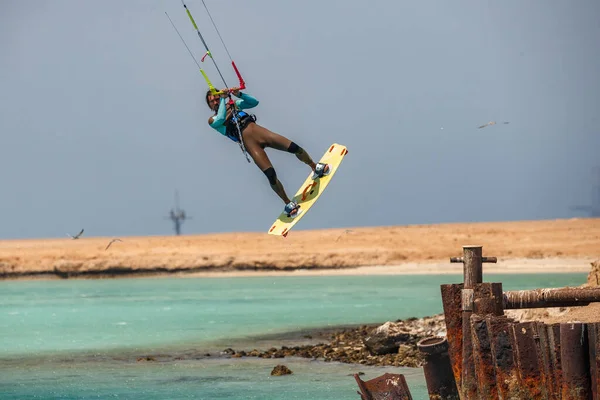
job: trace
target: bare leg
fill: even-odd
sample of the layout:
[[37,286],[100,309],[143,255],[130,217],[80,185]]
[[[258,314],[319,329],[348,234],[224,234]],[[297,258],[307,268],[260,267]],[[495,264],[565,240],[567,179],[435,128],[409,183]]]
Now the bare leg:
[[286,205],[291,201],[288,197],[282,184],[278,178],[276,178],[276,184],[274,185],[270,185],[271,187],[275,192],[283,201]]
[[261,171],[263,171],[269,180],[270,185],[273,190],[282,200],[287,205],[290,201],[282,184],[276,175],[272,165],[265,151],[256,140],[245,140],[246,149],[248,153],[252,158]]
[[302,148],[300,148],[298,152],[295,154],[298,159],[304,163],[310,166],[314,173],[316,165],[308,153]]
[[[292,141],[289,139],[283,136],[273,132],[257,124],[251,124],[244,133],[248,132],[251,135],[258,137],[263,147],[265,146],[273,148],[277,150],[288,152]],[[315,170],[316,164],[307,152],[301,147],[295,154],[298,159],[310,167],[313,172]]]

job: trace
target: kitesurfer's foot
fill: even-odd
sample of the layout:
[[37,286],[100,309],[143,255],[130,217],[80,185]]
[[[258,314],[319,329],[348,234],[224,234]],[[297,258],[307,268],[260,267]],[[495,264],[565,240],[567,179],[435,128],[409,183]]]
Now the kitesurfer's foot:
[[313,171],[312,180],[315,180],[324,176],[329,175],[331,169],[329,165],[329,164],[320,163],[316,163],[315,170]]
[[284,207],[284,211],[288,217],[293,218],[300,214],[300,207],[296,202],[292,201],[291,201]]

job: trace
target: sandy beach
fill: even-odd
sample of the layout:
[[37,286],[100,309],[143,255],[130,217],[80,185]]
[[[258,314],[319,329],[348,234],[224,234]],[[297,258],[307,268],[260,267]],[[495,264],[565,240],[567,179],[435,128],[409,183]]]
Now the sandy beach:
[[234,276],[264,274],[340,274],[461,273],[462,265],[449,263],[450,257],[462,256],[462,245],[482,245],[484,256],[498,257],[498,264],[485,264],[484,271],[489,273],[564,272],[588,272],[592,261],[600,258],[600,219],[585,218],[558,220],[448,224],[294,231],[286,238],[259,233],[233,233],[177,236],[121,237],[122,242],[115,242],[106,250],[111,237],[93,237],[91,231],[75,241],[69,238],[52,239],[0,240],[0,276],[5,279],[45,277],[111,277],[137,275],[158,276],[165,274],[182,274],[214,276]]

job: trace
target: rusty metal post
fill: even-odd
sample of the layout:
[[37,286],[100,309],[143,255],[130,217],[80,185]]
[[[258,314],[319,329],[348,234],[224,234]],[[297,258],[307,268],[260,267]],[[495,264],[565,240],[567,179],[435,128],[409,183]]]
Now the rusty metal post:
[[473,290],[476,284],[482,283],[482,262],[496,262],[496,257],[482,257],[482,246],[467,245],[463,247],[463,258],[450,258],[450,263],[463,263],[463,272],[464,284],[462,294],[462,366],[461,386],[460,389],[462,398],[469,399],[473,399],[477,398],[477,386],[473,358],[470,318],[473,312]]
[[592,400],[600,400],[600,321],[595,323],[588,323],[588,332],[589,354],[590,369],[592,392]]
[[552,400],[561,400],[562,374],[562,370],[560,352],[560,324],[545,325],[545,327],[548,344],[548,358],[549,362],[551,383],[549,386],[551,394],[549,397]]
[[417,343],[417,347],[425,357],[425,362],[423,366],[425,378],[430,399],[443,400],[459,400],[459,396],[452,368],[448,351],[448,343],[445,338],[435,337],[432,337],[423,339]]
[[463,266],[464,264],[463,274],[465,289],[472,289],[476,283],[482,283],[482,246],[463,246]]
[[561,392],[563,400],[586,400],[591,398],[591,384],[588,342],[586,331],[586,324],[578,322],[576,323],[564,323],[560,324],[561,349],[561,357],[563,377],[562,388]]
[[600,287],[595,288],[555,288],[528,290],[512,291],[504,292],[504,309],[510,309],[537,308],[558,307],[584,306],[592,302],[600,302]]
[[477,283],[482,283],[482,263],[497,263],[497,257],[482,257],[482,246],[467,245],[463,247],[463,257],[454,257],[450,258],[450,263],[464,263],[463,273],[465,289],[473,288],[473,285]]
[[383,375],[367,381],[362,381],[358,374],[354,374],[355,379],[361,392],[357,392],[361,397],[362,400],[413,400],[409,389],[403,374],[394,374],[386,373]]
[[517,368],[513,352],[513,344],[511,330],[511,324],[514,322],[505,316],[496,316],[488,315],[486,319],[490,340],[492,358],[494,363],[496,382],[499,398],[504,399],[517,399],[520,393],[518,378]]
[[544,367],[540,357],[538,343],[539,339],[538,326],[537,322],[525,322],[523,323],[513,324],[511,328],[516,358],[517,369],[521,394],[516,398],[527,398],[544,400],[548,400],[548,394],[546,386],[544,384],[545,380]]
[[473,303],[473,288],[469,289],[463,289],[462,294],[462,331],[463,335],[462,348],[462,372],[461,383],[462,381],[461,394],[462,398],[467,399],[476,399],[478,395],[477,388],[477,383],[475,373],[475,367],[473,357],[473,350],[470,318],[473,313],[472,311]]
[[446,334],[449,347],[448,351],[455,380],[457,387],[460,391],[461,384],[462,366],[462,322],[461,295],[463,284],[445,284],[441,286],[441,292],[444,316],[447,334]]
[[471,325],[473,348],[473,358],[477,385],[478,387],[478,395],[480,399],[493,400],[499,399],[494,368],[494,364],[492,356],[490,338],[488,332],[487,322],[485,317],[474,313],[471,317]]

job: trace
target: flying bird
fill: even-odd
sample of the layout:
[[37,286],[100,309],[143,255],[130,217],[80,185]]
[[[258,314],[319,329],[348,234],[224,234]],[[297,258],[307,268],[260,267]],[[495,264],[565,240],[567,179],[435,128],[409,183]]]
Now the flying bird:
[[[478,127],[478,129],[484,128],[488,126],[496,125],[498,123],[495,121],[489,121],[489,122],[485,124]],[[508,124],[511,122],[503,122],[503,124]]]
[[67,236],[71,237],[71,239],[76,240],[74,239],[79,239],[83,233],[84,231],[84,229],[82,229],[78,234],[74,236],[68,233],[67,232]]
[[111,243],[118,242],[116,241],[122,242],[122,240],[118,238],[115,238],[110,241],[105,249],[105,251],[113,244]]

